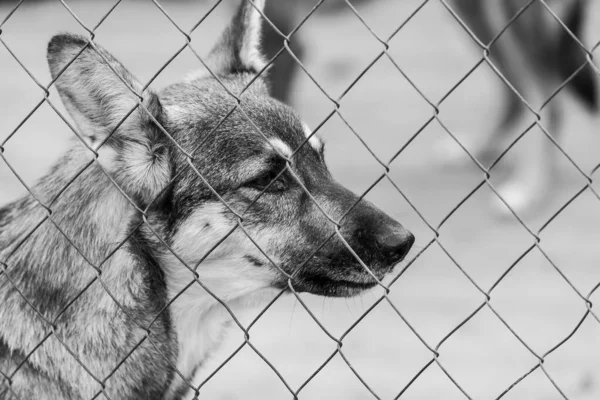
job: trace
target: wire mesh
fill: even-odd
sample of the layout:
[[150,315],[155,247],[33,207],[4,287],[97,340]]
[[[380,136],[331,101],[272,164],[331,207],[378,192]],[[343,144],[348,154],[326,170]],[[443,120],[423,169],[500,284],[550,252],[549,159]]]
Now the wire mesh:
[[[48,329],[38,344],[27,353],[15,368],[0,371],[1,379],[0,398],[23,398],[12,388],[12,383],[21,369],[46,341],[53,337],[97,384],[98,389],[92,398],[111,398],[106,389],[107,382],[143,343],[148,342],[164,359],[169,360],[151,334],[153,327],[160,316],[192,285],[199,285],[224,308],[244,337],[243,343],[199,383],[195,383],[174,365],[170,365],[187,387],[192,398],[202,398],[203,387],[244,348],[251,349],[274,373],[288,390],[290,398],[299,398],[304,388],[338,355],[373,398],[383,398],[362,376],[344,350],[344,339],[382,303],[387,303],[429,352],[428,359],[394,398],[402,398],[408,389],[429,369],[435,364],[466,399],[474,398],[441,359],[445,343],[485,308],[489,310],[536,360],[527,371],[493,398],[501,399],[535,371],[540,370],[562,398],[570,398],[544,365],[545,360],[573,337],[587,319],[600,323],[600,317],[593,307],[591,297],[600,287],[600,281],[587,294],[577,287],[547,253],[541,235],[563,211],[584,193],[590,193],[600,201],[600,197],[593,185],[593,178],[600,164],[586,173],[545,127],[542,112],[546,106],[580,70],[589,65],[600,76],[600,70],[594,62],[594,52],[600,45],[600,41],[587,48],[564,23],[553,9],[552,3],[542,0],[526,1],[491,42],[484,43],[471,31],[449,0],[424,0],[386,37],[379,36],[357,9],[349,0],[344,0],[345,5],[380,45],[380,51],[337,97],[330,94],[289,46],[306,22],[318,11],[325,1],[317,1],[291,32],[285,34],[262,13],[264,24],[268,24],[280,35],[284,44],[258,75],[263,73],[282,54],[287,53],[331,103],[331,110],[300,147],[305,146],[333,116],[339,117],[381,167],[380,174],[340,219],[329,216],[291,168],[292,160],[300,149],[294,149],[292,156],[280,155],[287,160],[285,170],[292,175],[305,193],[335,228],[328,240],[337,237],[384,291],[340,336],[329,331],[295,289],[295,274],[286,272],[262,250],[245,225],[245,216],[267,188],[242,212],[236,211],[209,182],[193,164],[198,148],[187,149],[180,145],[152,114],[144,103],[144,92],[185,49],[189,49],[235,101],[235,105],[208,135],[212,135],[233,112],[240,112],[269,144],[268,139],[242,107],[241,97],[254,80],[241,92],[235,93],[212,71],[192,43],[192,34],[223,1],[214,1],[208,10],[189,31],[182,28],[159,1],[152,0],[153,4],[181,35],[183,43],[143,86],[142,91],[134,91],[113,68],[115,73],[135,96],[138,102],[121,120],[106,139],[95,148],[90,147],[50,98],[50,90],[58,77],[45,85],[33,74],[3,38],[5,24],[25,2],[20,0],[8,13],[0,25],[0,42],[40,90],[40,99],[26,116],[0,143],[0,157],[45,213],[19,242],[11,244],[1,260],[0,277],[8,281]],[[236,224],[209,249],[196,265],[188,265],[148,220],[148,212],[154,201],[143,208],[123,190],[99,162],[99,150],[136,109],[150,117],[186,160],[187,164],[231,214]],[[540,3],[581,48],[586,54],[586,62],[564,82],[537,108],[528,102],[502,73],[492,60],[490,48],[533,3]],[[536,351],[507,321],[491,303],[494,291],[520,262],[534,250],[538,251],[569,286],[586,308],[578,322],[564,338],[545,351]],[[504,199],[491,180],[495,168],[511,148],[536,126],[580,173],[586,183],[537,229],[530,226]],[[440,117],[440,112],[447,98],[468,79],[481,64],[487,64],[502,81],[527,108],[533,117],[533,122],[486,168],[453,133]],[[339,231],[343,218],[381,181],[388,181],[430,230],[433,236],[403,266],[388,283],[380,281],[354,251]],[[437,101],[427,97],[389,52],[392,39],[429,3],[437,2],[447,9],[449,17],[462,27],[482,53],[471,69]],[[429,125],[435,122],[439,124],[479,169],[480,181],[437,224],[429,221],[389,174],[391,165]],[[525,251],[511,263],[493,284],[486,288],[477,282],[444,245],[440,230],[463,205],[484,187],[489,188],[510,211],[515,219],[529,234],[531,241]],[[430,107],[431,115],[415,133],[387,161],[381,160],[344,115],[342,101],[381,58],[386,58]],[[435,246],[439,247],[456,268],[480,294],[480,304],[436,343],[429,343],[388,295],[420,256]],[[142,217],[138,225],[99,263],[93,262],[65,232],[53,215],[53,207],[67,189],[92,165],[99,168]],[[180,293],[170,299],[149,323],[140,321],[118,298],[103,280],[102,269],[104,264],[131,239],[132,234],[143,227],[149,229],[159,243],[170,251],[189,272],[189,282]],[[51,223],[86,262],[94,275],[51,321],[31,303],[12,278],[11,257],[41,225]],[[93,156],[51,199],[45,201],[38,197],[5,155],[6,147],[21,128],[43,104],[49,105]],[[248,325],[243,324],[227,302],[222,300],[200,279],[197,271],[205,260],[234,232],[242,232],[287,279],[287,287],[279,292]],[[78,349],[71,348],[59,332],[57,325],[61,316],[95,283],[100,284],[111,299],[144,334],[107,375],[96,375],[84,362]],[[336,348],[301,385],[292,385],[270,360],[253,344],[251,330],[258,320],[287,292],[291,293]],[[97,31],[111,14],[118,12],[119,0],[92,26],[84,23],[65,0],[58,1],[88,34],[88,43],[61,71],[59,77],[86,48],[96,48]],[[297,266],[296,271],[300,271],[310,258]],[[317,253],[324,243],[312,253]]]

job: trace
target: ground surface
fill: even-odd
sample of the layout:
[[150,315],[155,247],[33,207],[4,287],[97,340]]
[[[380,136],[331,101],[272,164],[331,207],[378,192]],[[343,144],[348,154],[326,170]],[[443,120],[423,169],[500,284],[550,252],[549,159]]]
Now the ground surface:
[[[435,120],[391,163],[389,177],[421,213],[423,221],[386,177],[366,196],[414,231],[417,238],[414,254],[428,247],[393,285],[389,297],[405,320],[384,299],[344,339],[342,353],[379,398],[393,399],[434,356],[409,329],[407,321],[432,349],[486,300],[457,264],[485,291],[535,242],[516,218],[500,221],[488,209],[490,190],[485,184],[439,228],[439,243],[428,245],[436,236],[424,221],[436,228],[447,214],[483,180],[483,173],[465,155],[465,167],[448,169],[438,163],[432,145],[447,133]],[[551,260],[585,297],[600,280],[600,202],[588,189],[543,231],[540,244],[548,259],[536,248],[526,255],[492,292],[490,305],[533,351],[542,356],[569,335],[586,313],[586,305],[547,259]],[[379,158],[385,163],[433,116],[433,110],[384,55],[341,100],[341,114]],[[495,399],[522,375],[537,365],[537,360],[487,306],[439,346],[439,362],[468,395],[475,399]],[[478,55],[468,44],[468,39],[437,0],[432,0],[391,40],[389,54],[412,81],[434,104],[477,63]],[[297,301],[290,297],[278,300],[250,330],[251,343],[269,360],[293,390],[297,390],[336,349],[336,344],[319,327]],[[333,17],[311,18],[299,32],[308,47],[305,67],[335,100],[384,48],[349,10]],[[97,30],[97,42],[109,49],[142,81],[147,81],[184,43],[183,37],[151,2],[123,1]],[[47,40],[55,31],[84,31],[59,2],[24,4],[2,27],[1,38],[42,84],[50,82],[44,55]],[[545,358],[544,368],[569,399],[600,399],[600,323],[589,315],[569,340]],[[65,148],[72,133],[48,105],[44,103],[5,145],[5,156],[28,185],[35,182]],[[280,399],[292,397],[275,372],[247,345],[203,387],[201,399]],[[496,116],[498,79],[482,66],[442,103],[439,119],[456,135],[487,131]],[[359,193],[368,188],[384,171],[344,122],[335,115],[320,130],[328,143],[327,158],[335,177]],[[0,140],[7,138],[44,95],[5,49],[0,45]],[[373,397],[338,353],[300,392],[300,399],[368,399]],[[575,104],[567,102],[564,147],[586,174],[600,161],[600,120],[583,113]],[[333,300],[304,296],[300,297],[333,336],[339,337],[382,296],[377,290],[359,299]],[[358,9],[377,34],[386,39],[420,3],[416,1],[381,1]],[[404,392],[402,399],[466,399],[435,362]],[[564,159],[547,207],[525,222],[535,231],[586,183]],[[305,74],[297,82],[295,105],[311,126],[316,127],[335,107]],[[545,400],[562,398],[539,368],[502,398]],[[204,55],[232,9],[222,6],[192,34],[192,45]],[[190,29],[208,9],[206,2],[164,2],[164,6],[185,31]],[[191,52],[186,50],[158,76],[152,86],[161,87],[200,65]],[[72,9],[84,23],[94,26],[113,3],[104,1],[72,2]],[[0,162],[0,205],[26,192],[4,163]],[[244,341],[240,330],[233,332],[223,350],[215,355],[200,378],[205,377]],[[586,38],[588,44],[600,40],[600,4],[592,4]],[[11,10],[10,2],[0,5],[0,20]],[[54,91],[50,98],[64,111]],[[600,304],[600,290],[590,300]]]

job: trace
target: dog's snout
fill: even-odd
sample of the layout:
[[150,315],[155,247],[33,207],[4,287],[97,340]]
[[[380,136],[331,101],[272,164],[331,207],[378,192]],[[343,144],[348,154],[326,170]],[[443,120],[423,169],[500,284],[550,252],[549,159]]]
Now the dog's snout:
[[[339,204],[339,208],[343,209],[352,205],[351,211],[343,216],[341,234],[356,255],[373,271],[380,275],[389,273],[392,268],[406,257],[415,242],[415,237],[404,226],[371,203],[363,199],[357,200],[356,196],[346,189],[338,185],[323,194],[331,204]],[[330,247],[332,254],[328,256],[335,259],[346,257],[348,261],[355,258],[350,252],[346,252],[346,247],[340,242]]]
[[414,236],[409,232],[403,229],[404,230],[399,230],[383,232],[376,236],[375,239],[377,245],[383,257],[390,263],[398,262],[404,259],[410,250],[415,240]]

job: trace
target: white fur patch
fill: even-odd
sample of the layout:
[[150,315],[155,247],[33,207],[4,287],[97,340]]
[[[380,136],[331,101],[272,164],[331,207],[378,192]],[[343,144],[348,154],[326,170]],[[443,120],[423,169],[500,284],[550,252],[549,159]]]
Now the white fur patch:
[[[265,292],[272,292],[271,285],[276,273],[269,265],[256,266],[244,257],[250,255],[260,259],[264,258],[242,230],[237,229],[213,250],[197,268],[198,278],[215,296],[238,312],[253,306],[264,297]],[[179,344],[178,369],[186,378],[190,378],[194,370],[222,340],[226,326],[231,324],[232,319],[226,309],[198,283],[194,283],[171,304],[170,309]],[[173,239],[173,249],[191,268],[234,227],[235,222],[224,215],[226,207],[219,203],[212,203],[197,209],[182,225]],[[163,257],[163,262],[169,298],[175,298],[193,279],[193,274],[171,254],[167,253]],[[259,243],[266,247],[268,243]]]
[[146,200],[152,201],[169,182],[171,170],[165,151],[160,152],[160,148],[150,147],[147,145],[131,141],[124,144],[120,154],[123,160],[118,173],[122,181],[122,185],[127,185],[144,195]]
[[111,147],[107,145],[103,145],[97,150],[98,154],[98,161],[105,169],[109,171],[113,171],[116,165],[117,156],[117,152]]
[[285,143],[281,140],[277,138],[271,138],[273,139],[269,139],[270,146],[269,144],[266,145],[268,149],[274,148],[284,156],[288,158],[292,156],[293,152],[291,148]]
[[252,0],[253,5],[247,0],[242,0],[248,2],[245,4],[246,10],[246,31],[243,37],[243,42],[239,56],[244,64],[252,66],[259,71],[263,68],[266,64],[260,51],[260,42],[261,20],[262,16],[258,10],[263,11],[265,6],[265,0]]
[[316,134],[311,136],[312,132],[312,131],[308,126],[307,124],[303,122],[303,126],[304,132],[306,137],[310,137],[309,142],[309,143],[317,152],[321,152],[323,150],[324,144],[317,136]]
[[[185,119],[189,117],[189,110],[186,108],[179,105],[171,105],[164,107],[165,112],[172,118],[170,119],[176,120]],[[192,77],[191,73],[186,79],[191,79],[189,80],[198,79],[193,77]]]

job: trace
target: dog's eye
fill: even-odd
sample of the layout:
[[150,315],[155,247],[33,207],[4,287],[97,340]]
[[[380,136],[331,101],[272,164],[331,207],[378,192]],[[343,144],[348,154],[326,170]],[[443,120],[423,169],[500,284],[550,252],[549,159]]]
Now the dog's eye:
[[285,179],[283,175],[278,175],[282,170],[271,170],[264,173],[258,177],[251,181],[246,184],[247,186],[260,191],[273,192],[277,192],[282,191],[287,189],[287,184]]

